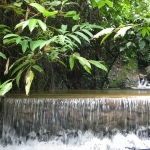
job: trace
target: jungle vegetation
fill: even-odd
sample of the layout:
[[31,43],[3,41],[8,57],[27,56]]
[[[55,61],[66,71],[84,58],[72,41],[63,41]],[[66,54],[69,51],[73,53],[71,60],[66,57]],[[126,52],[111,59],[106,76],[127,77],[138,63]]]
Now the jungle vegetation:
[[150,57],[150,50],[149,46],[150,38],[150,0],[138,0],[134,1],[126,0],[73,0],[0,0],[0,82],[0,95],[4,95],[9,91],[25,91],[27,96],[30,91],[48,91],[60,89],[102,89],[108,80],[107,77],[114,63],[121,57],[124,63],[133,58],[137,59],[138,63],[146,66],[149,65]]

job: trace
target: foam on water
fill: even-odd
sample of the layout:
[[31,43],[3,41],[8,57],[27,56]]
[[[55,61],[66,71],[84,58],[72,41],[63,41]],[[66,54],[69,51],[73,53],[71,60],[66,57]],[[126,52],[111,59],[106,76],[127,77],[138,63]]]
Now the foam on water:
[[95,136],[92,132],[88,131],[76,138],[73,138],[69,139],[68,143],[66,144],[60,139],[56,137],[51,138],[48,142],[38,142],[37,140],[31,141],[27,141],[27,143],[23,143],[19,145],[8,145],[5,147],[4,148],[1,144],[0,146],[0,150],[43,150],[126,150],[130,148],[141,149],[149,149],[150,147],[150,139],[142,139],[138,138],[135,134],[129,134],[125,136],[120,134],[117,134],[110,139],[108,138],[104,138],[102,139],[97,136]]

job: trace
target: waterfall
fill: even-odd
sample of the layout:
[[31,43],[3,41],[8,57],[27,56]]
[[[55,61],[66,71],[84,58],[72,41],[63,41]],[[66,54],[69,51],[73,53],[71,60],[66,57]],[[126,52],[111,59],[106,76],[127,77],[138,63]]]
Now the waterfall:
[[150,119],[150,114],[149,110],[150,106],[150,96],[144,96],[116,97],[112,98],[104,96],[105,97],[85,98],[22,98],[8,98],[10,97],[4,99],[4,109],[3,128],[2,143],[6,144],[26,142],[25,141],[37,139],[40,141],[47,141],[55,136],[63,138],[64,143],[68,142],[68,137],[78,137],[82,133],[90,130],[100,138],[108,137],[110,138],[117,133],[125,135],[132,132],[141,138],[148,138],[150,133],[150,127],[149,129]]

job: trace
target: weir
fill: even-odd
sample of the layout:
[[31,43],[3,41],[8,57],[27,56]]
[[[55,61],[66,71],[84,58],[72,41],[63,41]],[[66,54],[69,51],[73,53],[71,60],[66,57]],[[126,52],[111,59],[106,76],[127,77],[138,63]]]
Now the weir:
[[76,91],[68,93],[63,93],[39,94],[33,94],[28,97],[23,96],[23,94],[12,94],[4,98],[3,113],[3,128],[2,132],[1,145],[12,145],[16,144],[19,145],[28,141],[33,140],[47,142],[53,139],[60,139],[63,144],[68,144],[71,139],[79,139],[83,133],[89,132],[89,131],[99,139],[103,139],[105,138],[112,139],[116,134],[120,134],[124,136],[129,134],[133,134],[142,139],[149,139],[150,135],[150,90],[104,90],[102,91]]

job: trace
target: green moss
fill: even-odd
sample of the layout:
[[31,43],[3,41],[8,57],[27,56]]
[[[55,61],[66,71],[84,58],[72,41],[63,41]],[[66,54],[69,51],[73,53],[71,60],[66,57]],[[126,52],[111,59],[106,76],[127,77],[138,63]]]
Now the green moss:
[[[110,76],[110,87],[115,88],[123,88],[131,85],[135,86],[136,83],[137,85],[137,80],[135,80],[135,76],[137,75],[138,69],[137,61],[134,59],[129,60],[127,63],[119,63],[120,67],[119,70],[116,66],[118,65],[114,65],[111,71],[112,73]],[[126,80],[131,79],[131,83],[127,83],[129,82]],[[113,75],[112,75],[114,72],[115,76]]]

